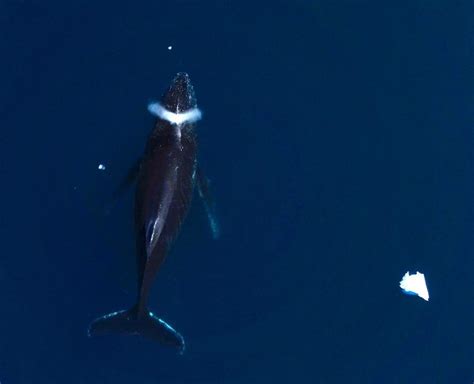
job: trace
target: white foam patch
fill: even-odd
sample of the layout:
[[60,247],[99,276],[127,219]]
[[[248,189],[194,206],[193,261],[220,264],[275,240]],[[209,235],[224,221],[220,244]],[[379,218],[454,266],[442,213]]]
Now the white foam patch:
[[152,114],[156,116],[173,124],[180,125],[186,123],[192,123],[197,121],[201,119],[202,115],[201,111],[197,108],[195,108],[183,113],[174,113],[169,111],[160,104],[156,102],[148,104],[148,111]]
[[407,271],[400,282],[400,286],[405,293],[418,296],[427,301],[429,300],[429,295],[425,279],[424,274],[417,272],[411,275]]

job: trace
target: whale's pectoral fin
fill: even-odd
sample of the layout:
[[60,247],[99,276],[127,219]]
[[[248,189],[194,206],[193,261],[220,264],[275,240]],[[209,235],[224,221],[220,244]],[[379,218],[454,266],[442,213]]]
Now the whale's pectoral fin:
[[216,239],[220,236],[220,228],[216,213],[215,202],[212,196],[210,189],[210,182],[205,176],[202,171],[198,165],[196,172],[196,180],[197,188],[199,195],[203,201],[211,231],[213,238]]
[[139,172],[141,164],[142,159],[138,158],[135,162],[129,169],[127,173],[119,185],[115,190],[112,195],[111,200],[106,204],[105,211],[108,214],[112,208],[130,187],[134,184],[137,179]]
[[120,196],[121,196],[134,184],[137,179],[139,172],[142,160],[141,158],[138,158],[129,169],[127,173],[124,178],[115,191],[113,195],[117,200]]

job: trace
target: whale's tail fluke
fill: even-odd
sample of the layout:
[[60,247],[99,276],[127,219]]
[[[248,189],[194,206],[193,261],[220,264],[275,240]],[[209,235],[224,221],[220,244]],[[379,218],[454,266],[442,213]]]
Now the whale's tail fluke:
[[107,334],[121,334],[140,335],[158,342],[165,345],[177,348],[182,355],[186,346],[183,338],[180,334],[164,321],[155,316],[154,314],[148,311],[139,314],[135,307],[131,309],[115,312],[104,316],[97,319],[92,322],[89,327],[88,332],[89,337]]

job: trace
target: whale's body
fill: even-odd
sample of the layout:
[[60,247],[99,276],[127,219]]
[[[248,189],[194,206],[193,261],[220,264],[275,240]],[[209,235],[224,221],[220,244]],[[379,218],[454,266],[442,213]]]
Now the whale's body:
[[197,177],[197,146],[194,126],[201,115],[197,107],[194,91],[187,74],[179,72],[159,103],[150,104],[149,111],[157,115],[156,124],[148,140],[138,171],[137,183],[135,195],[135,225],[137,260],[137,282],[138,290],[136,303],[131,309],[110,314],[97,319],[90,325],[89,335],[117,332],[142,335],[183,351],[185,346],[183,337],[169,325],[148,310],[148,300],[151,287],[156,275],[166,256],[173,240],[176,236],[187,213],[193,196],[193,192]]

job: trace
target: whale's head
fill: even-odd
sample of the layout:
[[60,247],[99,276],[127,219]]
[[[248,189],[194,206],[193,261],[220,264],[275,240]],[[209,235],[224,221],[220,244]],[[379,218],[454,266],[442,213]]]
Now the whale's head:
[[181,72],[176,75],[170,86],[163,96],[160,102],[153,102],[148,105],[149,112],[163,120],[165,120],[175,125],[182,125],[188,123],[193,123],[201,119],[202,113],[197,107],[197,103],[194,90],[187,73]]
[[195,93],[188,74],[184,72],[181,72],[176,75],[168,89],[162,97],[160,104],[167,110],[173,113],[178,114],[186,112],[197,107],[197,103]]

